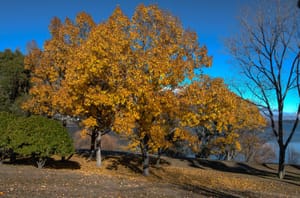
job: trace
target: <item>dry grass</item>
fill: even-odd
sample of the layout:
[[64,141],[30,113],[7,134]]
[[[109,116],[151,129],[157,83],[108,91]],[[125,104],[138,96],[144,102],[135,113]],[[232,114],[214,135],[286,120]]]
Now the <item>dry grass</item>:
[[291,196],[300,197],[300,167],[287,166],[287,172],[286,179],[282,180],[277,179],[276,172],[276,165],[268,165],[250,164],[231,162],[200,160],[163,158],[161,167],[155,167],[154,159],[150,169],[151,177],[146,177],[142,176],[141,163],[141,159],[135,155],[118,155],[112,156],[108,155],[104,157],[103,163],[101,168],[97,168],[94,161],[88,161],[82,156],[77,155],[72,159],[79,163],[81,167],[78,171],[84,174],[96,174],[105,175],[122,179],[155,183],[166,183],[174,185],[184,189],[197,192],[203,194],[207,191],[208,195],[217,195],[248,196],[252,196],[282,197]]
[[[300,166],[287,166],[287,177],[283,181],[276,178],[276,165],[271,165],[249,164],[232,162],[186,159],[176,159],[163,157],[161,167],[156,167],[153,158],[150,170],[151,176],[147,177],[142,176],[141,172],[141,160],[138,155],[122,153],[108,154],[104,154],[103,162],[101,168],[97,168],[94,161],[87,161],[88,155],[83,153],[74,155],[68,162],[62,162],[57,158],[50,161],[44,171],[50,174],[49,178],[54,178],[54,180],[63,182],[62,178],[78,176],[82,183],[77,193],[83,193],[85,188],[87,192],[95,192],[102,193],[103,197],[114,197],[117,195],[120,197],[220,197],[300,197]],[[106,186],[106,188],[100,188],[86,184],[86,181],[92,183],[97,178],[97,184]],[[78,181],[71,181],[75,179],[68,179],[69,186],[78,186]],[[71,191],[66,190],[63,195],[65,195],[74,196]],[[104,189],[110,189],[112,186],[119,194]],[[21,168],[30,163],[21,161]],[[3,180],[3,184],[10,188],[10,184]],[[87,197],[99,197],[92,194],[87,194]],[[49,188],[58,188],[48,183]],[[12,192],[5,192],[0,190],[0,192],[7,194]],[[13,196],[19,194],[10,194]],[[12,175],[6,177],[14,177]],[[31,195],[36,197],[36,194]]]

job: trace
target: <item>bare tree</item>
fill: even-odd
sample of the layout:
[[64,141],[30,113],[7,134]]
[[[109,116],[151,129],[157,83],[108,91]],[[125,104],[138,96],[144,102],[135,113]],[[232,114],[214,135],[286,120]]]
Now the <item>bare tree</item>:
[[[299,101],[300,90],[299,83],[300,42],[300,31],[299,27],[300,13],[296,6],[291,4],[290,1],[279,1],[260,1],[259,6],[255,11],[253,17],[243,14],[241,21],[242,30],[240,36],[230,39],[228,43],[228,47],[234,58],[240,66],[242,74],[245,80],[245,86],[251,95],[250,99],[260,107],[265,115],[269,118],[273,132],[279,147],[279,156],[278,177],[283,178],[285,174],[284,167],[285,161],[286,149],[294,134],[298,124],[300,108]],[[295,94],[296,100],[295,106],[297,110],[293,125],[292,130],[284,134],[283,126],[284,114],[284,105],[289,94]]]

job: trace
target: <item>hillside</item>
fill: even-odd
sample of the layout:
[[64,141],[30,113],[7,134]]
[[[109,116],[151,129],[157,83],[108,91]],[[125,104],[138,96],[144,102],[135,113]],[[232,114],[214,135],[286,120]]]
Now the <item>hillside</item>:
[[141,176],[140,158],[133,154],[117,153],[113,155],[106,154],[103,161],[103,167],[99,169],[95,167],[95,161],[86,161],[86,155],[82,153],[74,156],[67,162],[52,160],[45,169],[40,170],[32,166],[30,161],[22,160],[13,165],[7,164],[0,165],[0,194],[4,197],[112,197],[300,197],[300,166],[287,166],[287,177],[283,180],[278,180],[276,176],[276,166],[271,164],[250,164],[230,162],[187,159],[181,159],[163,158],[161,166],[157,168],[153,163],[150,170],[151,176],[147,177]]

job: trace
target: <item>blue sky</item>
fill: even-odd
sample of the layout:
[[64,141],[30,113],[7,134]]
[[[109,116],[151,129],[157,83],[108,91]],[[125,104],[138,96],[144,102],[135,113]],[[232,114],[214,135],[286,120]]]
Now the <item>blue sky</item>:
[[[47,1],[37,0],[0,0],[0,16],[1,20],[0,25],[0,52],[7,48],[14,50],[19,49],[26,54],[26,44],[30,41],[35,39],[41,48],[45,40],[49,38],[48,26],[52,17],[57,16],[62,19],[66,17],[74,19],[78,12],[84,11],[90,14],[96,22],[105,21],[118,4],[121,8],[130,17],[133,13],[135,8],[138,4],[143,3],[147,5],[155,3],[161,8],[169,11],[174,15],[180,18],[184,27],[196,31],[198,35],[200,44],[208,47],[209,55],[213,56],[213,67],[204,72],[214,77],[220,77],[224,78],[226,82],[230,82],[238,74],[234,71],[234,67],[229,63],[230,59],[223,44],[224,39],[234,35],[238,32],[238,16],[243,8],[247,5],[254,1],[248,0],[153,0],[144,1],[134,0],[61,0],[51,0]],[[300,100],[296,95],[290,97],[289,101],[286,105],[286,111],[292,112]]]

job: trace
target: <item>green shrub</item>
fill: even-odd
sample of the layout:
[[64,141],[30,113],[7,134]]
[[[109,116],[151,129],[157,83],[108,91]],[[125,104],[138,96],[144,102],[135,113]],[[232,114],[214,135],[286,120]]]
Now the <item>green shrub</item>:
[[33,116],[29,117],[20,117],[13,122],[10,123],[6,131],[11,131],[7,134],[9,141],[8,147],[20,155],[25,156],[34,156],[39,168],[43,167],[45,163],[47,158],[53,155],[59,155],[63,157],[74,153],[74,149],[73,142],[68,133],[65,127],[58,121],[53,120],[49,119],[39,116]]
[[8,128],[10,127],[8,126],[16,122],[17,117],[12,114],[5,112],[0,112],[0,163],[6,158],[9,156],[11,150],[10,143],[9,135],[11,132]]

